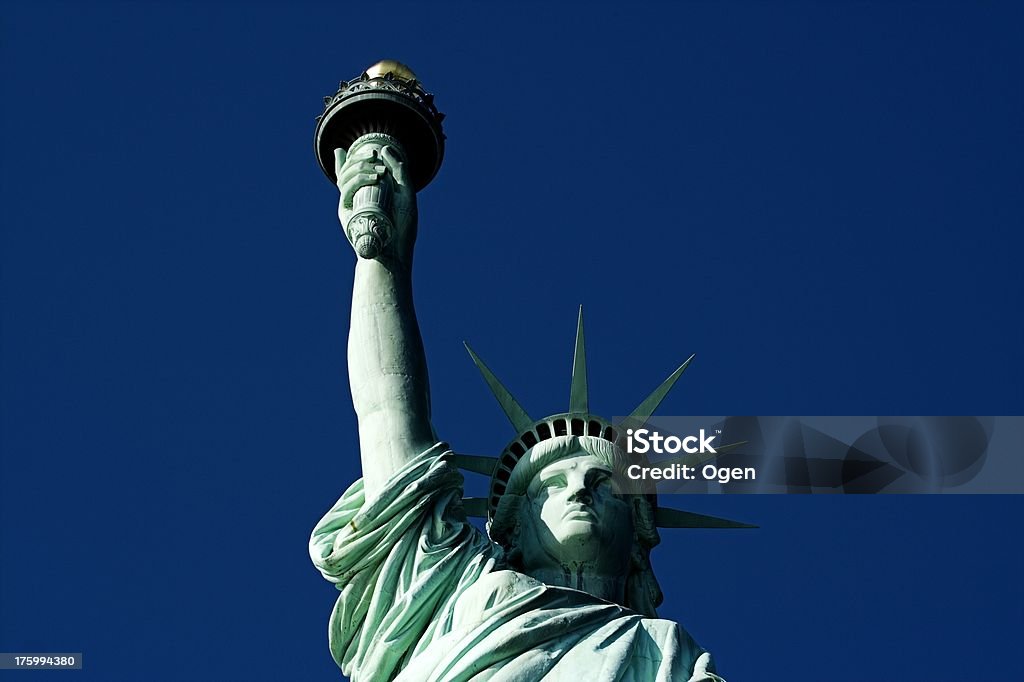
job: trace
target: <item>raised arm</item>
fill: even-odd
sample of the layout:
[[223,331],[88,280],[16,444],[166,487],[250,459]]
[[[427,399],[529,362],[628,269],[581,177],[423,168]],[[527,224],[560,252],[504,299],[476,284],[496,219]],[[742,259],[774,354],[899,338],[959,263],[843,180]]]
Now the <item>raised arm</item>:
[[[366,495],[373,498],[390,475],[435,442],[430,416],[428,377],[422,342],[414,310],[411,281],[412,258],[417,226],[416,195],[406,175],[404,155],[399,145],[377,141],[353,145],[347,158],[342,150],[336,151],[336,166],[340,195],[339,217],[347,237],[359,253],[377,252],[375,258],[356,257],[348,354],[350,385],[358,421],[362,465]],[[385,233],[371,220],[353,220],[353,199],[362,187],[382,186],[385,196],[391,189],[391,214],[393,229]],[[373,249],[365,249],[365,241],[375,240]]]

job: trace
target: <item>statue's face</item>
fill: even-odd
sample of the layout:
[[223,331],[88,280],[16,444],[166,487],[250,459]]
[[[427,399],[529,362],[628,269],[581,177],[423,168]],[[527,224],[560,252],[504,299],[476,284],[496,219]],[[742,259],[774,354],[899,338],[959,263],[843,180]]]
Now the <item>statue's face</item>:
[[519,544],[525,568],[554,567],[573,569],[581,564],[586,564],[605,574],[625,574],[628,567],[633,538],[633,522],[630,504],[619,495],[611,471],[605,463],[582,450],[578,455],[562,459],[547,466],[538,472],[528,487],[526,504],[522,508]]

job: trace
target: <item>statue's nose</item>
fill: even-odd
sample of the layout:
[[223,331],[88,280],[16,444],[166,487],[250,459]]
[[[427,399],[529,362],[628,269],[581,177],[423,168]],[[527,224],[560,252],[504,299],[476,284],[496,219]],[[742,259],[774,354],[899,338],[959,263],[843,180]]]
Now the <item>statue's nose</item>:
[[570,501],[577,501],[583,504],[591,504],[593,500],[591,492],[587,487],[581,485],[570,497]]

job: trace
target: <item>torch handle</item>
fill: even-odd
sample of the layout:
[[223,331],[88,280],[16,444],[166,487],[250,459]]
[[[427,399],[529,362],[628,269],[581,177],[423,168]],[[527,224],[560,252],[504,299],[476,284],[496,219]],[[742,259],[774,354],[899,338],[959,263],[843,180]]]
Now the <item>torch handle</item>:
[[377,258],[390,239],[393,228],[391,216],[393,190],[390,177],[384,176],[377,184],[362,187],[356,191],[353,197],[353,213],[345,230],[359,257],[369,259]]

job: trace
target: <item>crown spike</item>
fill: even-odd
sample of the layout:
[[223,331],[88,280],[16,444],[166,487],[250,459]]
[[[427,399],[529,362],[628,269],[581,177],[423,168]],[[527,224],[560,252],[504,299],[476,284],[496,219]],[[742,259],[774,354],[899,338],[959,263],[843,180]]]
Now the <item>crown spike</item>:
[[727,519],[674,509],[658,507],[655,511],[655,525],[662,528],[756,528],[759,526],[734,521]]
[[579,312],[573,363],[573,367],[571,383],[569,413],[588,414],[588,390],[583,315],[583,308],[581,304]]
[[499,463],[499,459],[495,457],[472,455],[453,453],[453,464],[457,467],[464,470],[489,476],[493,474]]
[[467,497],[462,499],[463,508],[466,516],[470,517],[487,518],[488,502],[486,498],[471,497]]
[[517,432],[521,433],[531,429],[534,421],[524,410],[511,394],[469,346],[465,341],[464,344],[474,363],[483,376],[502,409]]
[[634,410],[624,421],[624,425],[641,425],[649,419],[685,370],[696,356],[692,355],[642,402]]

